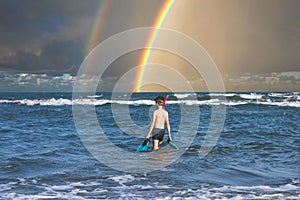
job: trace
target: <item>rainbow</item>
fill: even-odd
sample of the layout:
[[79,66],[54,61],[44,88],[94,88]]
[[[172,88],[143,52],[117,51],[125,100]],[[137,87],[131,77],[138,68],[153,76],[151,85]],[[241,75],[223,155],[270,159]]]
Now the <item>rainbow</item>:
[[170,11],[176,0],[166,0],[164,4],[162,6],[153,24],[153,26],[155,29],[151,32],[149,37],[146,43],[146,48],[143,50],[141,58],[139,62],[139,67],[137,72],[136,75],[134,83],[134,87],[133,91],[136,92],[141,92],[141,88],[144,75],[146,67],[147,62],[148,63],[151,53],[151,48],[158,34],[159,30],[159,28],[161,28],[165,21]]
[[[89,54],[99,42],[101,34],[105,20],[105,18],[110,6],[110,1],[108,0],[104,0],[100,2],[97,7],[97,11],[94,18],[91,31],[84,51],[86,55],[90,55]],[[82,69],[83,76],[84,75],[88,75],[89,73],[89,68],[85,66]],[[90,90],[83,84],[79,85],[82,87],[81,90],[86,91]]]
[[[163,4],[154,21],[153,25],[152,26],[157,29],[155,29],[150,33],[146,43],[145,49],[143,50],[142,55],[139,61],[139,67],[137,72],[135,76],[134,85],[134,92],[141,92],[141,87],[146,67],[147,62],[148,63],[151,53],[151,48],[153,45],[158,34],[159,30],[163,25],[170,11],[176,0],[166,0]],[[88,55],[98,43],[101,35],[102,27],[104,23],[106,15],[109,9],[110,4],[110,0],[102,0],[97,9],[98,11],[95,17],[92,28],[89,38],[87,46],[85,51]]]
[[102,27],[104,23],[105,17],[109,8],[109,4],[110,6],[109,0],[104,0],[99,4],[98,11],[97,13],[94,21],[93,24],[88,43],[86,50],[87,55],[95,46],[96,46],[99,41],[100,37],[100,33],[102,29]]

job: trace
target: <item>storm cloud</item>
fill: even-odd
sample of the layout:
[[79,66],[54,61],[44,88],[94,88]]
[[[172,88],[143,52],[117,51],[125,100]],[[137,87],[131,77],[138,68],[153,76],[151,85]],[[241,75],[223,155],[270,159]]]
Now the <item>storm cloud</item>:
[[[91,0],[87,1],[75,0],[47,0],[43,1],[35,0],[29,0],[25,2],[18,0],[1,0],[0,5],[0,70],[5,71],[35,72],[56,71],[62,71],[73,66],[79,67],[85,56],[88,54],[87,47],[97,15],[102,5],[106,5],[108,10],[104,19],[100,19],[104,22],[101,28],[101,35],[97,36],[94,46],[110,36],[124,30],[141,26],[151,26],[153,21],[153,17],[159,9],[161,5],[159,1],[152,1],[145,4],[139,1],[105,1]],[[144,12],[150,8],[153,11]],[[131,11],[136,8],[136,12]]]
[[[76,65],[78,66],[84,57],[83,50],[83,34],[74,37],[74,35],[67,35],[62,31],[67,27],[71,27],[75,25],[77,21],[83,18],[93,16],[87,15],[91,10],[81,1],[39,1],[30,0],[25,3],[17,0],[0,1],[0,11],[1,15],[0,20],[0,38],[1,42],[0,53],[1,51],[0,61],[2,70],[15,71],[39,72],[48,71],[64,70]],[[90,4],[98,5],[96,1],[90,1]],[[71,6],[73,2],[76,6]]]

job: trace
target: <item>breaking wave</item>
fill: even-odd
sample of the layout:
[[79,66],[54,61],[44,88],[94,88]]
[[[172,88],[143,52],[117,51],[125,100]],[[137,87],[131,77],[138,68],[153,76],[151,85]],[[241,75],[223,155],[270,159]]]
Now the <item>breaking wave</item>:
[[[170,95],[169,99],[166,104],[198,105],[201,106],[225,105],[228,106],[251,105],[278,106],[300,107],[300,98],[299,93],[270,93],[260,94],[252,93],[248,94],[230,93],[223,94],[219,93],[208,94],[198,93],[199,94],[191,93],[186,93],[182,94],[178,94]],[[77,99],[61,98],[37,99],[0,99],[0,104],[11,104],[31,106],[44,106],[85,105],[100,106],[108,104],[133,105],[137,106],[142,105],[150,106],[154,105],[154,101],[151,99],[147,99],[133,98],[129,100],[121,98],[117,99],[104,98],[103,95],[96,95]]]

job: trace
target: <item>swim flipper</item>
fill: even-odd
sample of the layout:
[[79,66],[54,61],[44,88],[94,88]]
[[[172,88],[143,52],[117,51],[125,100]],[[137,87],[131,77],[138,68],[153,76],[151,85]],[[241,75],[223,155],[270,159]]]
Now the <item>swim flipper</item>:
[[169,139],[171,138],[168,138],[167,143],[171,145],[169,146],[171,146],[177,150],[179,150],[179,148],[174,142]]
[[137,149],[138,152],[147,151],[148,150],[149,140],[148,138],[144,140],[144,141]]

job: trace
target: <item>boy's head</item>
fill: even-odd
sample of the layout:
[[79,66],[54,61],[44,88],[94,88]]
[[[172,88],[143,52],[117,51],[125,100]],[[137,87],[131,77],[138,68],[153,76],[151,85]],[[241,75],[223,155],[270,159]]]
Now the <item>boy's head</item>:
[[164,103],[164,97],[163,96],[159,96],[155,98],[155,102],[159,105],[162,106]]

